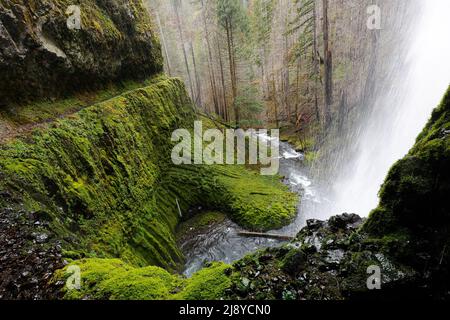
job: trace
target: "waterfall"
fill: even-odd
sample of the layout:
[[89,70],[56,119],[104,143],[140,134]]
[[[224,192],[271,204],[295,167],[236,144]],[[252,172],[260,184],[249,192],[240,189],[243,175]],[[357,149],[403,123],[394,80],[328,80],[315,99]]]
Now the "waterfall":
[[[414,143],[416,138],[426,123],[433,109],[438,105],[450,82],[450,20],[448,16],[450,12],[450,0],[427,0],[420,3],[421,7],[413,21],[414,31],[406,38],[405,56],[395,57],[400,63],[395,62],[389,76],[383,80],[383,90],[377,92],[376,96],[372,98],[373,107],[367,116],[363,126],[353,131],[348,142],[355,145],[357,151],[352,157],[348,159],[333,183],[333,187],[326,215],[323,211],[320,216],[350,212],[366,216],[378,205],[378,192],[391,166],[398,160],[405,156]],[[387,30],[388,33],[396,30]]]

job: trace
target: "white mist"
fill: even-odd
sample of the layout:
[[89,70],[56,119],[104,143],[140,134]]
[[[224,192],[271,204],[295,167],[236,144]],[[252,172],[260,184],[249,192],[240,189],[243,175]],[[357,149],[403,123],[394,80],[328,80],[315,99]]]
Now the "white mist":
[[413,145],[416,138],[426,124],[433,109],[438,105],[450,83],[450,1],[446,0],[425,0],[422,5],[421,16],[416,18],[417,27],[409,42],[408,55],[399,59],[406,59],[407,68],[401,68],[387,79],[390,89],[381,96],[375,98],[374,112],[370,115],[368,123],[361,132],[355,133],[351,143],[357,144],[359,150],[356,157],[348,160],[347,164],[350,169],[345,171],[346,175],[338,178],[333,187],[335,196],[330,201],[332,210],[327,209],[327,216],[347,212],[356,213],[362,216],[367,216],[378,204],[378,192],[391,166],[398,160],[405,156]]

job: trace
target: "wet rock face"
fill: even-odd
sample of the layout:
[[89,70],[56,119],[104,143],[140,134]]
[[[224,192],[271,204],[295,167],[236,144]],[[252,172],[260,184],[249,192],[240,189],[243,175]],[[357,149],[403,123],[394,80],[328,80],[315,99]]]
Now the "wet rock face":
[[139,80],[162,70],[162,61],[159,42],[153,33],[150,19],[141,0],[126,1],[122,0],[93,0],[83,1],[79,8],[81,29],[68,27],[67,19],[78,16],[76,11],[67,11],[72,2],[67,0],[55,1],[1,0],[0,5],[0,73],[2,80],[0,84],[0,107],[7,104],[45,97],[55,98],[73,92],[98,88],[112,81],[131,79]]
[[31,213],[19,208],[14,202],[14,200],[3,195],[3,197],[9,199],[9,205],[0,209],[0,299],[25,299],[29,300],[56,298],[56,289],[49,286],[49,281],[55,271],[63,266],[61,251],[61,247],[56,239],[54,239],[48,228],[48,222],[38,218],[39,214]]
[[272,248],[252,256],[248,256],[234,265],[238,275],[233,287],[229,291],[230,297],[241,299],[302,299],[308,300],[321,299],[342,299],[344,296],[339,285],[338,277],[341,273],[341,264],[348,253],[349,243],[349,237],[364,221],[356,215],[345,215],[334,217],[329,221],[309,220],[306,227],[302,229],[294,241],[280,248]]
[[[331,218],[327,221],[310,220],[294,241],[280,248],[272,248],[245,258],[234,265],[235,271],[234,284],[228,291],[229,297],[236,299],[279,299],[324,300],[371,298],[384,298],[389,299],[411,287],[417,283],[417,273],[413,270],[392,261],[390,257],[381,253],[381,249],[375,246],[368,248],[364,243],[365,234],[359,231],[364,222],[362,218],[353,214],[344,214]],[[367,284],[369,276],[368,269],[371,266],[379,267],[381,271],[380,281],[382,290],[369,290]]]

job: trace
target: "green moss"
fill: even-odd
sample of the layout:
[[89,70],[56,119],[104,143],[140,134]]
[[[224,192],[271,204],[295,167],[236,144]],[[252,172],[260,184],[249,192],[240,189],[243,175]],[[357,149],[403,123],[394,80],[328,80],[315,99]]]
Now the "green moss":
[[[293,148],[297,151],[305,152],[312,151],[316,144],[316,142],[312,135],[307,135],[299,133],[294,127],[287,127],[282,129],[280,137],[281,141],[287,142],[292,145]],[[309,129],[312,131],[314,128]]]
[[45,124],[58,118],[72,114],[82,109],[94,104],[111,99],[115,97],[136,89],[154,84],[167,78],[163,75],[157,75],[144,81],[131,81],[115,84],[111,84],[104,89],[90,92],[86,91],[61,100],[54,101],[46,99],[27,104],[18,105],[11,104],[4,108],[0,109],[0,118],[10,123],[15,126],[34,125],[40,123]]
[[217,300],[225,296],[225,290],[231,286],[231,282],[229,274],[231,273],[231,266],[221,263],[213,263],[212,265],[199,271],[192,276],[192,278],[188,279],[186,287],[174,297],[178,299],[191,300]]
[[[173,192],[172,200],[178,197],[182,212],[186,213],[190,206],[197,207],[209,208],[228,213],[235,222],[246,228],[254,230],[268,230],[280,228],[295,219],[298,195],[289,192],[288,188],[282,184],[279,176],[261,176],[258,172],[249,170],[242,166],[201,166],[185,165],[183,166],[175,166],[169,169],[161,183]],[[191,202],[185,202],[187,198]]]
[[225,209],[231,213],[232,219],[242,226],[249,229],[267,231],[267,230],[280,228],[290,223],[296,217],[296,208],[298,201],[298,195],[289,192],[287,186],[282,185],[279,176],[262,176],[258,172],[246,170],[244,166],[219,166],[214,169],[219,173],[216,180],[225,187],[224,199]]
[[442,249],[448,241],[448,227],[450,223],[450,209],[448,199],[450,192],[450,174],[448,169],[450,165],[450,136],[449,132],[450,124],[450,90],[448,90],[440,106],[435,109],[429,122],[418,138],[415,145],[406,157],[395,164],[390,171],[380,193],[380,205],[372,213],[362,230],[377,238],[380,238],[378,245],[399,259],[412,263],[417,259],[412,259],[414,253],[425,251],[436,258],[436,262],[443,259]]
[[295,276],[300,272],[305,269],[306,258],[306,254],[301,250],[297,249],[290,249],[280,262],[279,265],[281,269],[285,272],[294,276]]
[[193,217],[182,223],[177,227],[176,232],[176,237],[181,241],[203,231],[208,228],[219,223],[223,222],[226,216],[225,214],[219,212],[211,211],[202,212],[197,214]]
[[318,158],[318,153],[313,151],[308,151],[310,152],[306,152],[305,156],[305,160],[308,165],[312,165]]
[[215,263],[193,275],[189,280],[168,272],[161,268],[152,266],[141,268],[136,268],[117,259],[82,259],[71,263],[63,269],[56,272],[52,280],[53,284],[59,281],[66,283],[72,274],[70,267],[76,266],[80,268],[80,288],[69,289],[65,285],[62,292],[65,299],[74,300],[84,299],[97,300],[164,300],[168,299],[209,300],[216,300],[224,296],[224,292],[231,284],[230,278],[226,274],[231,267],[222,263]]
[[395,164],[391,170],[380,192],[380,205],[371,215],[365,226],[366,231],[380,234],[393,229],[404,226],[413,228],[423,221],[423,214],[427,212],[429,217],[438,217],[448,219],[448,208],[446,198],[450,189],[447,170],[450,160],[450,135],[445,133],[450,127],[450,89],[440,105],[434,112],[430,121],[424,130],[419,136],[415,145],[406,157]]
[[[62,239],[77,239],[65,241],[65,249],[79,251],[87,256],[110,257],[121,257],[126,261],[137,265],[158,264],[174,270],[183,259],[175,244],[173,230],[177,223],[177,210],[165,207],[157,202],[155,191],[162,174],[170,164],[170,134],[176,128],[190,125],[194,116],[191,104],[180,81],[161,78],[159,81],[145,88],[127,92],[120,96],[85,109],[66,119],[55,122],[48,129],[35,132],[32,137],[1,146],[0,173],[6,177],[0,183],[1,189],[16,193],[18,198],[22,198],[28,209],[44,213],[51,218],[52,230]],[[161,197],[167,197],[167,191],[161,190]]]
[[25,204],[25,208],[45,217],[50,223],[50,229],[58,239],[63,239],[63,249],[84,257],[117,258],[136,266],[157,265],[174,271],[182,265],[183,257],[176,244],[174,231],[180,221],[177,202],[184,214],[192,207],[201,206],[229,213],[236,222],[249,229],[266,230],[282,227],[293,219],[296,213],[295,207],[298,199],[280,181],[280,177],[264,177],[241,166],[173,166],[170,157],[172,146],[170,139],[173,130],[180,128],[192,128],[195,115],[191,104],[180,81],[159,77],[147,87],[133,90],[82,110],[64,119],[51,123],[48,127],[37,131],[31,136],[0,146],[0,173],[3,178],[0,182],[0,189],[13,194]]
[[173,293],[178,291],[184,284],[184,280],[158,267],[151,266],[143,268],[136,268],[127,264],[117,259],[83,259],[72,263],[64,269],[60,270],[55,274],[54,281],[65,281],[69,278],[71,274],[68,270],[69,266],[76,266],[80,268],[81,284],[80,289],[75,289],[69,290],[65,285],[63,292],[65,299],[118,300],[157,300],[168,299]]

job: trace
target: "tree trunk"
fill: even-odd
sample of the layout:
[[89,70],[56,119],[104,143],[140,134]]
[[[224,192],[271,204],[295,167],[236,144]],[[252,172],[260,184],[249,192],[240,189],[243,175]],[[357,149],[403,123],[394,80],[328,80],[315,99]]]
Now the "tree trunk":
[[298,129],[299,124],[298,123],[299,115],[300,97],[300,70],[301,72],[300,66],[301,68],[300,60],[297,61],[296,76],[296,95],[295,114],[295,124]]
[[232,88],[232,104],[234,109],[236,126],[239,126],[240,119],[239,118],[239,111],[237,106],[235,102],[237,95],[236,72],[236,70],[234,58],[234,50],[233,35],[231,22],[228,19],[226,22],[226,28],[227,40],[229,60],[230,72]]
[[213,99],[215,113],[224,117],[224,114],[221,114],[219,105],[217,88],[216,81],[215,71],[213,66],[213,62],[212,53],[209,35],[207,24],[206,12],[206,8],[204,4],[204,0],[201,0],[203,23],[203,24],[205,36],[207,46],[208,56],[208,63],[210,78],[211,87]]
[[315,112],[316,120],[320,125],[320,111],[318,101],[318,89],[319,85],[318,83],[320,75],[319,61],[317,45],[317,23],[316,4],[314,1],[313,14],[313,50],[314,50],[313,54],[314,78],[315,76],[314,83],[314,106]]
[[284,95],[283,103],[287,114],[287,119],[289,124],[293,123],[292,122],[292,118],[291,107],[289,101],[290,86],[289,53],[289,40],[288,35],[289,13],[289,9],[286,3],[282,3],[285,7],[285,18],[284,23],[285,27],[284,34],[284,75],[283,73],[284,91],[283,89]]
[[279,111],[278,102],[277,98],[276,89],[276,83],[275,74],[273,71],[272,76],[272,100],[274,104],[274,111],[276,126],[276,128],[279,128],[279,115],[278,117]]
[[195,101],[197,105],[202,106],[201,88],[200,83],[195,56],[195,53],[193,47],[192,42],[189,43],[190,46],[194,70],[196,85],[197,92],[196,93]]
[[229,121],[229,112],[227,102],[226,93],[226,89],[224,73],[224,68],[220,43],[216,37],[216,41],[218,50],[221,78],[222,91],[223,105],[223,112],[226,121]]
[[325,127],[329,128],[332,120],[331,117],[331,109],[333,102],[333,97],[332,74],[332,54],[329,45],[329,32],[328,9],[328,0],[323,0],[323,30],[324,52],[324,59],[325,77],[324,86],[325,108]]
[[347,112],[347,99],[345,91],[342,88],[341,93],[341,99],[339,107],[339,112],[338,129],[339,133],[342,133],[344,126],[346,116]]
[[160,17],[158,13],[158,10],[154,10],[154,12],[156,16],[157,23],[159,28],[162,42],[165,56],[166,60],[166,64],[167,70],[168,75],[171,76],[171,64],[168,52],[167,45],[165,37],[162,26],[161,25]]
[[184,60],[187,73],[190,87],[191,95],[192,99],[194,99],[193,81],[192,80],[186,51],[182,27],[181,24],[181,20],[179,15],[178,8],[176,4],[173,5],[176,17],[178,30],[179,32]]

